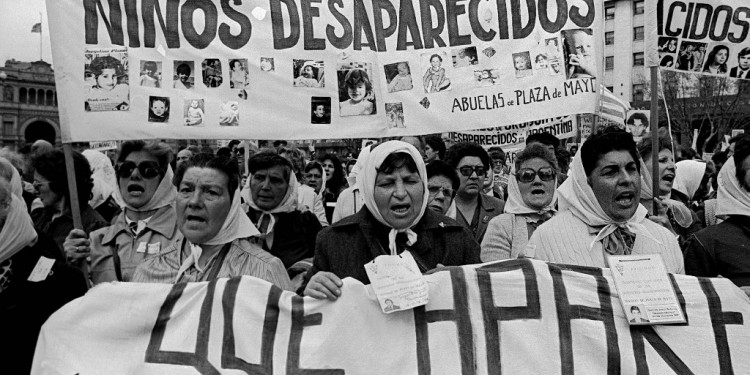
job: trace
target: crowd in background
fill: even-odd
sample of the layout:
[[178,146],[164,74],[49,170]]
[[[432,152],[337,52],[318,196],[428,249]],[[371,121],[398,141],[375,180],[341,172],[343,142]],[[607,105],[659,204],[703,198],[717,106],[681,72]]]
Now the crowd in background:
[[[708,162],[697,159],[662,135],[655,150],[648,135],[638,144],[628,132],[604,128],[581,145],[567,148],[551,133],[532,134],[510,164],[502,147],[486,148],[471,142],[455,143],[439,134],[382,141],[362,149],[356,157],[341,157],[335,154],[313,155],[280,141],[272,147],[244,149],[238,140],[218,149],[190,147],[175,151],[161,142],[123,141],[114,160],[97,151],[72,152],[79,205],[73,207],[63,151],[42,140],[20,153],[1,150],[0,161],[0,321],[15,322],[6,334],[19,340],[7,356],[20,365],[29,367],[39,329],[50,314],[94,285],[105,282],[178,283],[246,275],[261,278],[285,290],[320,299],[336,300],[341,294],[342,279],[348,276],[369,284],[364,265],[380,255],[396,255],[408,250],[423,273],[439,267],[527,257],[558,263],[607,268],[607,255],[660,253],[668,272],[729,279],[741,287],[750,287],[750,259],[745,250],[750,231],[750,136],[733,137],[725,151],[716,152]],[[41,281],[28,280],[43,258],[55,261]],[[72,213],[76,207],[82,216],[82,228],[74,228]],[[652,169],[652,156],[658,157],[658,170]],[[658,180],[658,192],[652,189],[654,179]]]

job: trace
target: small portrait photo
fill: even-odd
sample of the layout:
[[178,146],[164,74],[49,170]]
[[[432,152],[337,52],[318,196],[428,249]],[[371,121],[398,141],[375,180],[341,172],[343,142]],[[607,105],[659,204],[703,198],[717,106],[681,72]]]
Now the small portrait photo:
[[545,43],[546,55],[548,59],[558,58],[562,57],[562,52],[560,48],[559,38],[555,37],[545,39]]
[[331,124],[331,97],[311,97],[311,124]]
[[298,59],[294,59],[293,62],[294,72],[293,87],[307,87],[320,88],[325,87],[324,82],[324,61],[319,61]]
[[239,102],[235,101],[227,101],[221,103],[220,107],[219,120],[219,126],[239,126]]
[[702,72],[703,62],[706,56],[707,50],[707,43],[683,41],[679,43],[676,59],[676,69],[686,71],[693,71]]
[[733,78],[750,79],[750,47],[743,47],[737,54],[737,65],[731,68],[730,71],[729,76]]
[[385,103],[385,108],[388,128],[405,128],[403,108],[403,104],[400,102],[396,103]]
[[482,69],[474,71],[474,77],[477,87],[487,87],[495,85],[499,77],[499,72],[495,69]]
[[561,75],[563,73],[562,70],[562,60],[559,58],[553,58],[555,59],[551,59],[548,61],[549,67],[549,74],[553,76]]
[[260,70],[266,72],[270,72],[275,71],[274,58],[270,57],[260,57]]
[[666,53],[660,52],[659,54],[660,62],[660,66],[666,68],[674,68],[675,66],[675,54]]
[[148,122],[168,122],[169,118],[170,110],[170,100],[168,97],[150,96],[149,99],[149,109]]
[[592,30],[589,28],[581,28],[561,31],[564,40],[563,49],[563,56],[565,64],[566,78],[570,79],[581,78],[596,77],[597,72],[596,55],[594,49],[594,44]]
[[669,53],[673,54],[677,52],[678,39],[675,37],[658,37],[658,45],[657,47],[659,52]]
[[371,65],[368,63],[351,62],[339,64],[337,68],[338,87],[339,95],[339,114],[343,117],[350,116],[371,115],[377,112],[375,92],[372,79],[370,78],[372,75]]
[[184,101],[185,105],[184,110],[184,122],[186,126],[198,126],[203,125],[204,121],[205,114],[204,112],[205,108],[204,99],[189,99]]
[[229,61],[230,89],[245,89],[249,83],[247,65],[248,67],[248,63],[247,59],[230,59]]
[[546,55],[542,53],[538,53],[534,58],[534,69],[537,70],[541,70],[548,69],[549,65],[548,60]]
[[446,72],[446,68],[443,64],[446,57],[446,53],[435,53],[431,54],[421,54],[422,60],[425,64],[426,68],[423,77],[423,85],[426,93],[435,93],[443,91],[447,91],[451,89],[451,81]]
[[646,312],[643,306],[633,305],[626,309],[627,316],[630,323],[648,323],[650,322],[646,315]]
[[202,77],[204,85],[209,88],[213,88],[221,86],[223,80],[222,75],[222,67],[221,63],[219,59],[206,59],[201,62],[202,72]]
[[393,63],[384,65],[384,69],[386,77],[388,92],[391,93],[401,91],[411,90],[413,87],[412,77],[410,71],[409,63],[404,61],[404,62]]
[[247,100],[248,96],[247,91],[243,89],[239,89],[241,90],[238,90],[238,97],[243,100]]
[[394,311],[401,309],[401,307],[394,304],[394,303],[391,299],[387,299],[384,301],[386,305],[384,311],[386,313]]
[[193,89],[195,80],[194,75],[194,61],[174,61],[174,75],[173,88],[180,89]]
[[84,105],[86,111],[117,111],[129,109],[129,90],[127,50],[123,48],[106,48],[108,49],[86,50],[85,55],[84,78],[86,87],[86,99]]
[[529,51],[514,53],[512,55],[513,65],[515,72],[516,78],[527,77],[533,74],[532,70],[532,66]]
[[154,87],[158,88],[161,86],[162,70],[162,62],[156,61],[141,60],[140,65],[140,85],[144,87]]
[[483,49],[482,52],[487,58],[491,58],[496,54],[496,50],[492,47],[487,47]]
[[646,110],[632,110],[628,112],[628,118],[626,122],[626,131],[631,134],[632,134],[634,138],[642,138],[645,134],[649,132],[649,119],[650,111]]
[[711,46],[702,65],[702,73],[716,75],[726,76],[729,72],[728,64],[730,53],[731,55],[730,48],[725,44],[715,44]]
[[477,51],[476,47],[466,47],[468,48],[452,49],[452,56],[453,66],[456,68],[466,67],[478,64],[478,58]]

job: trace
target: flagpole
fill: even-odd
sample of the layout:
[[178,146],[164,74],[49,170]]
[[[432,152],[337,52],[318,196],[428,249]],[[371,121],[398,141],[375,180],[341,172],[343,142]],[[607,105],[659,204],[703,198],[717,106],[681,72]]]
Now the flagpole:
[[40,18],[40,38],[39,36],[40,42],[40,51],[39,49],[40,55],[40,61],[43,61],[43,53],[42,40],[43,40],[42,36],[43,32],[42,25],[42,14],[43,13],[39,12]]

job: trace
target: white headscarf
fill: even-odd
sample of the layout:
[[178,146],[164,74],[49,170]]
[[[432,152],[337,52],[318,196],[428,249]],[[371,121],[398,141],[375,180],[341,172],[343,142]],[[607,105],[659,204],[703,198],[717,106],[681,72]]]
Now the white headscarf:
[[[683,228],[688,228],[693,222],[693,218],[691,212],[682,202],[671,199],[668,194],[665,196],[660,196],[659,198],[663,204],[667,206],[668,210],[671,210],[673,216],[676,222]],[[641,201],[648,200],[653,200],[654,196],[652,187],[653,183],[653,178],[644,160],[640,158],[641,168]],[[653,210],[649,213],[653,214]]]
[[[110,197],[118,189],[116,173],[108,157],[99,151],[89,149],[82,152],[88,161],[92,169],[92,176],[94,183],[92,191],[93,198],[88,202],[91,207],[96,208]],[[125,203],[118,202],[121,206]]]
[[[389,246],[392,254],[396,253],[396,245],[395,240],[398,232],[405,232],[409,238],[408,245],[416,243],[417,239],[417,234],[410,228],[418,223],[424,214],[428,203],[429,193],[427,188],[428,180],[425,165],[419,152],[415,147],[405,142],[399,141],[389,141],[379,145],[369,153],[363,167],[357,176],[357,183],[362,194],[365,205],[375,218],[382,224],[393,229],[389,233]],[[386,158],[392,153],[405,153],[411,156],[415,163],[424,188],[423,201],[418,215],[406,229],[397,230],[387,223],[379,211],[374,198],[375,183],[379,169]]]
[[0,163],[2,163],[4,168],[11,171],[10,186],[10,192],[23,200],[23,187],[21,178],[19,173],[17,169],[13,166],[11,162],[5,158],[0,157]]
[[0,231],[0,263],[10,258],[21,250],[36,243],[37,238],[37,234],[34,229],[33,223],[27,211],[27,207],[23,200],[11,192],[10,203],[5,223]]
[[693,160],[683,160],[676,163],[676,174],[673,189],[685,194],[688,198],[688,200],[693,200],[695,194],[699,187],[704,175],[707,166],[705,162]]
[[723,166],[718,175],[718,187],[716,215],[735,215],[750,216],[750,193],[740,183],[736,176],[736,168],[733,157],[730,157]]
[[250,185],[253,176],[251,173],[248,177],[242,192],[242,196],[250,207],[258,211],[263,212],[254,225],[260,225],[267,214],[270,220],[265,233],[265,239],[268,249],[272,247],[274,234],[273,230],[275,225],[275,216],[272,214],[291,212],[297,209],[298,191],[298,182],[294,172],[289,165],[290,173],[288,187],[284,197],[279,205],[272,209],[267,211],[262,209],[253,201],[250,189]]
[[587,180],[586,174],[580,157],[581,149],[579,149],[573,161],[568,179],[562,184],[558,190],[560,200],[559,205],[559,211],[570,210],[572,214],[591,227],[603,227],[598,233],[591,246],[607,237],[620,227],[624,227],[634,234],[642,234],[648,237],[653,238],[642,223],[648,213],[645,207],[638,203],[638,207],[633,216],[624,222],[616,222],[604,212]]
[[555,178],[555,190],[553,193],[553,197],[550,203],[541,210],[534,209],[528,206],[524,201],[515,175],[510,175],[508,179],[508,199],[506,202],[504,210],[505,213],[518,214],[542,213],[551,211],[555,211],[554,207],[558,199],[557,192],[557,181]]
[[364,166],[366,162],[368,157],[372,150],[372,144],[362,149],[359,154],[357,160],[347,178],[349,186],[356,186],[357,182],[357,178],[359,174]]
[[167,170],[151,199],[143,206],[137,209],[123,200],[119,187],[114,191],[113,195],[118,202],[122,202],[122,207],[128,210],[142,212],[154,210],[165,206],[174,204],[177,193],[176,188],[172,182],[174,175],[171,166],[167,165]]

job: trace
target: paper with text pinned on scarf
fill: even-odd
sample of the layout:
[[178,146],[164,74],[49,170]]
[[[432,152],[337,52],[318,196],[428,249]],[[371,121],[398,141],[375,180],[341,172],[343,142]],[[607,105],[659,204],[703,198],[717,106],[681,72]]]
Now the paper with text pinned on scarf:
[[685,323],[685,318],[675,292],[660,255],[656,254],[634,255],[610,256],[608,260],[618,294],[628,321],[632,325],[647,325],[677,323]]
[[408,250],[399,255],[381,255],[365,265],[366,271],[383,313],[391,313],[397,311],[406,310],[425,305],[429,302],[429,288],[414,259]]

